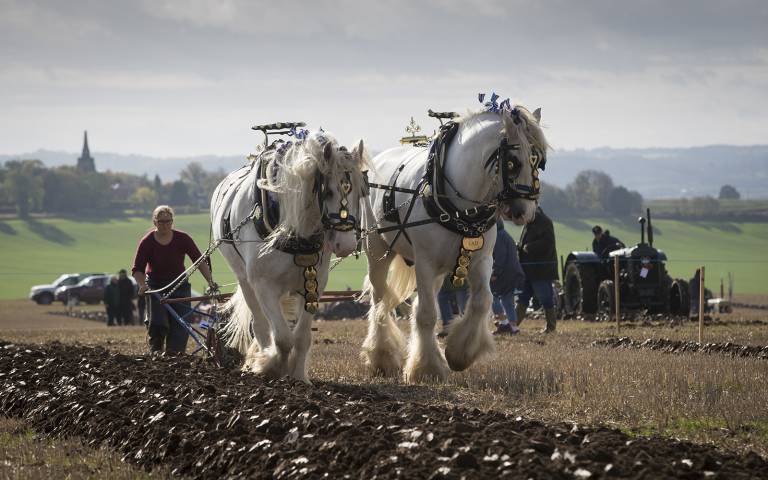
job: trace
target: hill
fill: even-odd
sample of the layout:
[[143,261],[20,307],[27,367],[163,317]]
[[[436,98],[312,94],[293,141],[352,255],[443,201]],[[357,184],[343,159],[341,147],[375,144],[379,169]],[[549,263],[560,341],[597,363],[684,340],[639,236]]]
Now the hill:
[[[570,183],[579,171],[590,169],[607,172],[616,183],[640,192],[645,198],[674,198],[710,195],[716,197],[722,184],[733,184],[746,199],[768,198],[768,145],[744,146],[719,145],[687,148],[618,149],[606,148],[567,151],[554,150],[549,155],[547,170],[542,175],[542,181],[563,187]],[[97,171],[111,170],[141,175],[145,173],[151,177],[158,173],[165,182],[175,180],[186,165],[195,160],[211,171],[221,168],[228,172],[243,164],[247,153],[226,156],[208,155],[189,157],[159,158],[142,155],[125,155],[103,152],[94,152]],[[0,162],[22,158],[36,158],[51,166],[67,164],[74,165],[79,153],[39,150],[35,152],[0,156]]]
[[[83,271],[115,272],[121,268],[129,268],[138,240],[151,226],[146,217],[103,220],[40,219],[27,222],[19,220],[0,221],[0,282],[0,299],[25,298],[33,284],[48,283],[61,273]],[[707,285],[715,291],[719,290],[719,279],[730,271],[735,274],[735,292],[740,293],[768,293],[768,279],[763,272],[768,264],[768,252],[765,248],[765,240],[768,236],[768,223],[684,222],[672,220],[653,221],[656,232],[655,245],[665,251],[670,259],[668,267],[674,277],[690,278],[696,267],[703,264],[707,266]],[[570,251],[588,249],[591,243],[590,227],[598,223],[628,244],[637,242],[639,230],[634,222],[613,219],[597,218],[555,223],[559,255]],[[329,289],[360,288],[365,271],[365,260],[351,258],[343,261],[331,274]],[[178,216],[177,227],[190,233],[201,248],[208,244],[209,234],[208,216],[204,214]],[[234,282],[234,277],[221,256],[214,256],[214,276],[221,285]],[[202,276],[196,275],[192,283],[197,290],[203,291]],[[519,237],[519,228],[508,223],[508,228],[515,238]]]
[[548,168],[542,175],[542,180],[562,187],[571,182],[579,171],[590,169],[603,171],[612,177],[615,183],[640,192],[646,198],[674,198],[703,196],[708,195],[717,197],[721,186],[727,184],[735,186],[745,199],[768,198],[768,146],[763,145],[749,146],[737,146],[719,145],[702,147],[680,148],[617,149],[608,148],[554,152],[549,155]]

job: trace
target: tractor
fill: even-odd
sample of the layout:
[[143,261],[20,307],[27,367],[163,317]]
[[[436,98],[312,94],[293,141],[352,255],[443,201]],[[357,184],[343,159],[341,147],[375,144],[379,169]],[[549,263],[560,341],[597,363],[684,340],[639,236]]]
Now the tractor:
[[[615,306],[614,266],[615,258],[619,259],[619,290],[621,310],[645,310],[649,313],[657,313],[687,316],[690,308],[689,283],[681,279],[672,279],[665,268],[667,257],[664,252],[653,247],[653,232],[651,222],[650,209],[647,209],[647,217],[640,217],[641,239],[637,245],[617,249],[609,253],[607,257],[602,257],[592,252],[570,252],[563,267],[562,299],[564,314],[570,316],[593,314],[603,317],[614,311]],[[646,229],[648,240],[646,244],[645,237]]]

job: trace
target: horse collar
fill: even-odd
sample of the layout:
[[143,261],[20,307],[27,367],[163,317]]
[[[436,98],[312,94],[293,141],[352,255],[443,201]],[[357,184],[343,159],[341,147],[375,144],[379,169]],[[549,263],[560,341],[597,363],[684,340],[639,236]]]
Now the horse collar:
[[478,237],[494,225],[496,220],[496,202],[483,204],[469,209],[459,209],[445,194],[446,186],[449,182],[444,173],[444,163],[448,146],[458,131],[460,124],[450,121],[441,127],[439,134],[432,144],[428,156],[426,171],[421,183],[421,191],[425,207],[429,215],[439,219],[439,223],[445,228],[466,237]]

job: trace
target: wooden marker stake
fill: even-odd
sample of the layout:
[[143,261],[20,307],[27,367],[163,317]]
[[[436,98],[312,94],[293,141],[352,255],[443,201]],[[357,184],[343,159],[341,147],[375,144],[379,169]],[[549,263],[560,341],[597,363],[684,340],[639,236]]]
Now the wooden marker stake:
[[619,259],[618,255],[614,257],[614,282],[615,304],[615,313],[616,321],[617,333],[620,332],[620,299],[619,276]]
[[704,304],[705,294],[704,290],[705,278],[705,267],[701,265],[700,269],[699,288],[699,300],[698,298],[699,306],[699,323],[698,342],[703,344],[703,337],[704,315]]

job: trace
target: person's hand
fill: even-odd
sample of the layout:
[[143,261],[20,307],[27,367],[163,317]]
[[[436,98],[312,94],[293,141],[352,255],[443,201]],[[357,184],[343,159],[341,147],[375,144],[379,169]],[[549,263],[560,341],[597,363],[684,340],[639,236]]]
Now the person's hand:
[[209,285],[205,292],[206,295],[211,295],[219,292],[219,285],[215,282],[211,281],[210,283],[209,281]]
[[527,244],[525,245],[523,245],[522,250],[523,252],[528,253],[528,248]]
[[141,285],[140,285],[138,289],[138,295],[145,295],[147,290],[148,290],[148,286],[145,284]]

